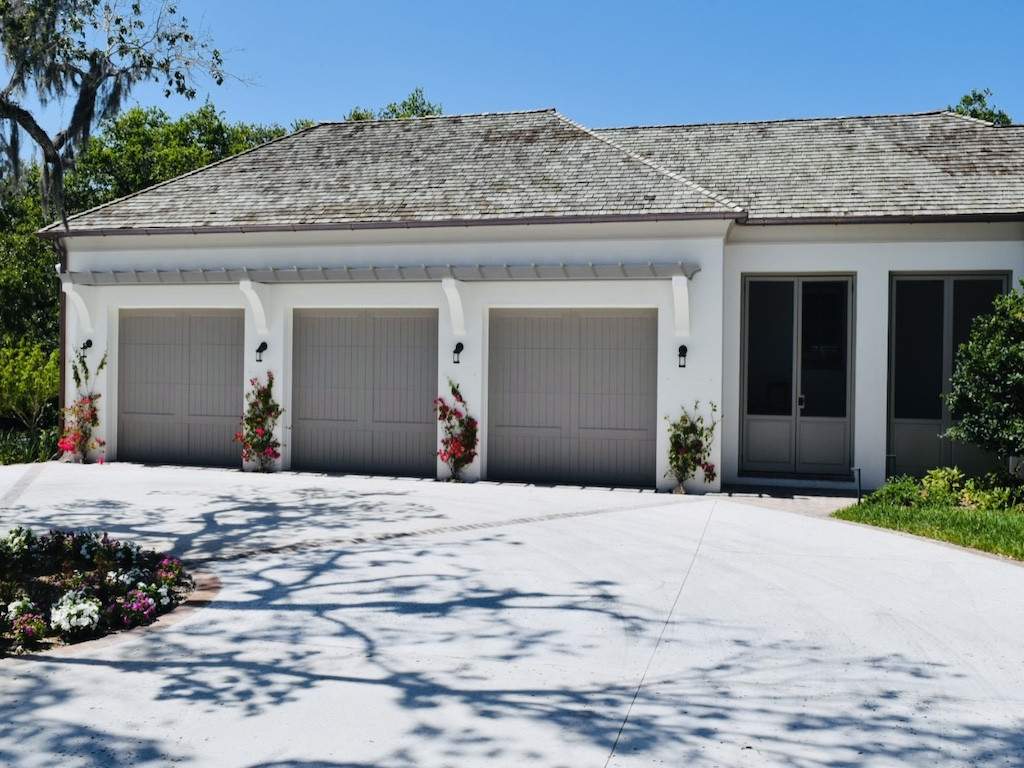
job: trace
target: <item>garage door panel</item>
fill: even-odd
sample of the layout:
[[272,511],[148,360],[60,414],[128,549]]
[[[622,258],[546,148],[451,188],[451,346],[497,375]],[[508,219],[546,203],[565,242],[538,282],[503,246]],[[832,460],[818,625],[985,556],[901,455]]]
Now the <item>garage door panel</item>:
[[525,429],[518,433],[501,432],[492,436],[488,443],[488,478],[495,480],[525,480],[543,482],[558,482],[574,476],[577,439],[531,433]]
[[119,326],[118,369],[118,457],[125,460],[236,467],[240,462],[238,446],[232,442],[243,408],[244,375],[243,364],[244,315],[239,310],[126,310],[121,313]]
[[652,310],[573,310],[545,311],[536,316],[534,310],[493,310],[490,319],[488,475],[494,478],[552,480],[650,485],[654,478],[654,431],[656,424],[656,312]]
[[638,476],[650,478],[655,458],[654,452],[655,448],[653,440],[634,437],[624,437],[620,434],[612,436],[599,436],[595,434],[589,434],[581,438],[580,463],[578,470],[580,481],[606,484],[633,483]]
[[433,476],[436,465],[436,422],[432,405],[437,386],[437,311],[433,310],[297,310],[294,320],[292,465],[299,468],[335,471]]

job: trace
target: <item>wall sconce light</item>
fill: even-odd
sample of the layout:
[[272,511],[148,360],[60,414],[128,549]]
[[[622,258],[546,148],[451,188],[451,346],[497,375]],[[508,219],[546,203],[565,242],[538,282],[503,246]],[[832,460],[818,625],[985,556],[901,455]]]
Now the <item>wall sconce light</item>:
[[685,368],[688,351],[687,345],[680,345],[678,349],[678,368]]
[[268,346],[267,341],[261,341],[256,350],[256,362],[263,362],[263,353],[267,350]]
[[453,364],[460,364],[460,356],[464,349],[464,345],[461,341],[457,342],[453,350]]
[[82,345],[81,348],[83,352],[89,349],[93,346],[93,343],[91,339],[87,339]]

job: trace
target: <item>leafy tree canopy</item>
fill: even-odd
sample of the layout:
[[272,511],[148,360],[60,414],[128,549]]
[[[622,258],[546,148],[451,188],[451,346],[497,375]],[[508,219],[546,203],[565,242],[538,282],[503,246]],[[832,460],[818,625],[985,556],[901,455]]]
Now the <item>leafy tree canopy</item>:
[[991,313],[977,317],[972,324],[968,342],[960,346],[947,402],[952,416],[957,422],[946,433],[952,439],[977,445],[1003,459],[1024,456],[1024,281],[1020,289],[996,298]]
[[[43,199],[54,215],[64,216],[63,183],[65,165],[71,163],[98,121],[115,116],[134,87],[144,81],[162,82],[166,96],[177,94],[190,99],[195,97],[197,77],[208,74],[218,85],[225,78],[221,54],[191,28],[187,19],[168,0],[0,0],[0,43],[8,82],[0,91],[0,120],[6,125],[5,151],[9,175],[20,176],[20,147],[22,131],[42,150]],[[70,103],[69,118],[62,129],[52,134],[42,127],[34,101],[43,107],[52,102]]]
[[346,115],[345,120],[352,121],[380,119],[404,119],[418,117],[436,116],[443,114],[441,104],[432,102],[426,98],[422,87],[416,87],[406,98],[398,102],[392,102],[375,112],[371,109],[362,107],[355,107]]
[[958,104],[949,106],[948,109],[959,114],[993,123],[997,126],[1006,126],[1011,124],[1011,119],[1008,114],[994,105],[990,105],[988,100],[993,95],[990,89],[986,88],[981,90],[973,89],[962,97]]

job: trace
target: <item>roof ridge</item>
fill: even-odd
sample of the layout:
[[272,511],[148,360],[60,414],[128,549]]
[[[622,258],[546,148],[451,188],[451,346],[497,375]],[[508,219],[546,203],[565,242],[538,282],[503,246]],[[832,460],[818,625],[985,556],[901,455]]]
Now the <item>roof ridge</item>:
[[943,114],[958,118],[966,121],[979,124],[990,127],[996,127],[994,122],[959,113],[952,109],[943,110]]
[[608,138],[597,133],[593,130],[569,118],[555,110],[555,116],[577,129],[617,150],[631,158],[640,162],[658,172],[688,186],[692,189],[737,213],[744,213],[744,208],[723,195],[718,194],[687,178],[666,168],[652,160],[622,146]]
[[316,125],[331,125],[380,123],[437,120],[463,118],[534,114],[553,112],[557,114],[557,108],[553,107],[531,109],[498,111],[490,111],[471,113],[445,114],[416,116],[393,118],[376,118],[364,120],[336,120],[320,121]]
[[[120,202],[130,199],[209,169],[218,166],[242,156],[247,155],[279,142],[319,128],[323,124],[317,123],[269,140],[258,145],[199,167],[165,180],[66,217],[68,222],[72,221]],[[36,234],[40,234],[53,231],[60,228],[63,222],[59,220],[51,223],[37,230]]]
[[861,119],[877,119],[901,117],[921,117],[945,114],[947,109],[914,112],[829,116],[818,116],[753,120],[717,121],[683,123],[639,124],[598,128],[593,130],[599,132],[621,130],[651,128],[676,128],[714,126],[749,125],[809,122],[819,121],[820,122]]

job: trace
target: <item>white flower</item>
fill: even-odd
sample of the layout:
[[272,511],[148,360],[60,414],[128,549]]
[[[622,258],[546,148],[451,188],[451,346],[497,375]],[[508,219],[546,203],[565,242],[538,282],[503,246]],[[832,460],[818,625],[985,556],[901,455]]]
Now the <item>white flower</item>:
[[71,590],[63,595],[53,607],[51,613],[51,627],[63,633],[68,633],[82,629],[95,629],[98,624],[101,606],[99,601],[94,598],[88,597],[78,590]]
[[27,551],[29,540],[31,534],[29,530],[21,527],[17,527],[9,531],[5,540],[6,545],[10,552],[16,555]]
[[10,603],[7,607],[6,613],[8,621],[13,622],[21,615],[35,611],[35,606],[33,602],[27,598],[20,598]]

